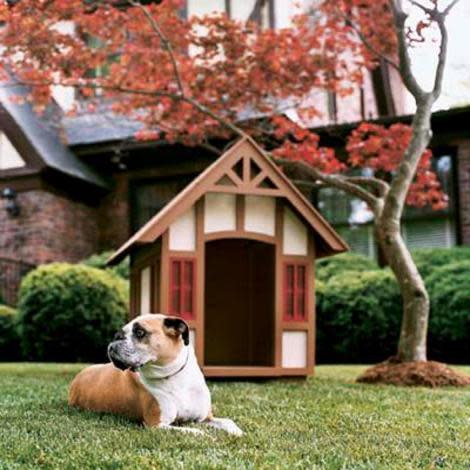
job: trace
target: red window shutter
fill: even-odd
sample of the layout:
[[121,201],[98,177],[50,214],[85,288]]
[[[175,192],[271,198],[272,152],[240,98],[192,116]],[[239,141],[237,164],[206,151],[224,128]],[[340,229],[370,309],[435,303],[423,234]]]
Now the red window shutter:
[[284,321],[305,321],[307,318],[307,269],[305,264],[298,264],[290,263],[285,265],[284,276]]
[[185,319],[193,319],[195,315],[194,307],[195,283],[195,259],[181,259],[179,258],[170,260],[171,265],[170,282],[170,311],[172,315],[180,316]]

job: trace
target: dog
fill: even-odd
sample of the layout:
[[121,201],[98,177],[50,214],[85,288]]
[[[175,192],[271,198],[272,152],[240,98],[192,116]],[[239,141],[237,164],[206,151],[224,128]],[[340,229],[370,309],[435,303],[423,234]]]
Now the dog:
[[204,433],[200,429],[177,425],[191,422],[202,423],[238,436],[244,433],[231,419],[213,417],[212,413],[210,393],[192,347],[189,343],[189,328],[185,321],[179,318],[160,314],[146,314],[135,318],[117,332],[113,340],[108,347],[108,356],[111,362],[107,364],[93,365],[82,370],[71,383],[69,393],[69,405],[83,409],[124,415],[140,422],[149,427],[180,430],[197,434]]

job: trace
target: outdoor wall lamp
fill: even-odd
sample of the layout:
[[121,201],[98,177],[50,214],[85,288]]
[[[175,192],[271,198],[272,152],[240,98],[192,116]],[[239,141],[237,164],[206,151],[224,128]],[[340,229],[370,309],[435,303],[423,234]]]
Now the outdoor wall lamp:
[[8,214],[12,217],[17,217],[20,213],[20,207],[18,204],[16,191],[12,188],[7,187],[2,190],[1,195],[2,199],[6,200],[5,208]]

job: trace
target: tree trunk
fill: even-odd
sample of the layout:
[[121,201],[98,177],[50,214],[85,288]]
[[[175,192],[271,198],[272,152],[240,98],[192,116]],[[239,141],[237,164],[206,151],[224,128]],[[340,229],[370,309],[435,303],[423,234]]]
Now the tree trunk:
[[403,160],[391,184],[390,190],[384,199],[382,207],[377,208],[375,220],[376,237],[399,284],[403,302],[403,314],[397,354],[399,360],[405,362],[427,360],[426,353],[426,343],[429,313],[429,297],[422,278],[401,235],[401,219],[406,198],[408,192],[422,154],[429,143],[431,136],[431,108],[433,101],[430,95],[418,103],[417,110],[413,122],[413,135]]
[[418,271],[409,251],[404,242],[400,232],[399,225],[379,218],[376,223],[376,229],[377,239],[399,284],[403,305],[403,313],[397,355],[399,360],[403,362],[427,360],[426,353],[426,344],[429,313],[429,297],[422,278]]

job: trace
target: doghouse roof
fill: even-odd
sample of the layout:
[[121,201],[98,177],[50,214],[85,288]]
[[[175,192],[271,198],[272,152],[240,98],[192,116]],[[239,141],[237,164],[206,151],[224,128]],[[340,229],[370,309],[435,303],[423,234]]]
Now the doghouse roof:
[[211,192],[216,192],[273,196],[286,198],[294,209],[316,234],[317,248],[317,256],[326,256],[346,251],[348,246],[321,215],[251,138],[245,137],[237,142],[184,189],[116,251],[108,261],[109,264],[115,264],[121,260],[139,245],[150,244],[157,240],[179,216],[183,214],[205,194]]

